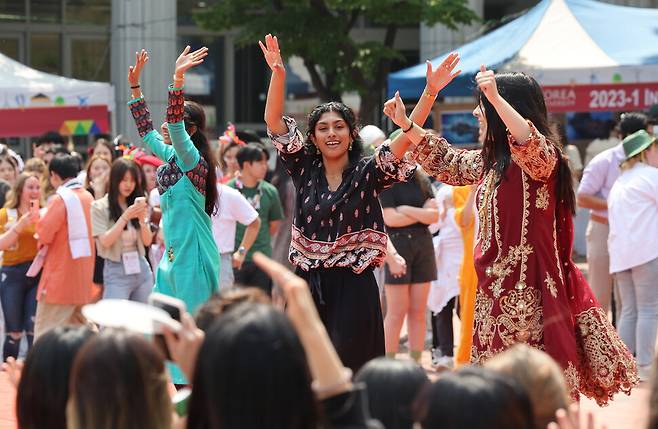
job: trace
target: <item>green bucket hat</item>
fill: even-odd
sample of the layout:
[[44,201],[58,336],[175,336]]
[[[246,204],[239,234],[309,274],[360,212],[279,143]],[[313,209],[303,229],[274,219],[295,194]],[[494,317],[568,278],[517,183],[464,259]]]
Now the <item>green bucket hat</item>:
[[637,155],[647,148],[656,141],[656,137],[650,135],[646,130],[640,130],[626,137],[622,142],[624,151],[626,155],[626,160],[627,160]]

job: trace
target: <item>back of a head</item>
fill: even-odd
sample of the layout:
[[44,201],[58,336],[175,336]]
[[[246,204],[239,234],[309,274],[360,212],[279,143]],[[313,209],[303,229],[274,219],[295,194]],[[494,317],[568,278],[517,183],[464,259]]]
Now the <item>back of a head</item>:
[[236,155],[236,159],[241,169],[246,161],[251,163],[261,161],[264,159],[268,159],[269,155],[265,147],[260,143],[248,143],[248,144],[241,146]]
[[65,411],[69,393],[69,377],[75,356],[83,345],[94,335],[92,331],[85,327],[71,327],[67,326],[56,328],[47,332],[38,339],[27,355],[18,388],[16,402],[16,410],[18,426],[23,429],[39,429],[43,428],[66,429],[66,416]]
[[311,378],[305,354],[296,332],[284,314],[269,305],[252,303],[244,303],[218,317],[209,330],[200,349],[194,375],[193,389],[188,410],[188,428],[219,429],[254,429],[258,428],[279,429],[313,428],[317,426],[318,413],[316,400],[310,386]]
[[44,143],[51,143],[63,145],[66,143],[64,137],[56,131],[49,131],[41,135],[37,140],[36,145],[38,146]]
[[72,155],[63,153],[59,153],[51,160],[48,166],[49,171],[55,173],[63,180],[73,178],[77,176],[81,168],[79,159]]
[[254,287],[234,287],[220,292],[213,295],[197,309],[195,319],[197,327],[205,332],[211,327],[216,318],[225,312],[230,310],[245,302],[269,304],[271,301],[269,297],[262,289]]
[[634,133],[640,130],[646,130],[648,126],[648,117],[644,113],[638,112],[630,112],[621,114],[619,125],[621,139],[623,139],[629,135]]
[[418,394],[425,386],[429,384],[429,380],[424,370],[412,361],[405,361],[386,358],[377,358],[369,362],[356,374],[355,381],[366,384],[368,395],[368,402],[371,416],[378,420],[388,429],[412,429],[414,422],[412,412],[412,405]]
[[535,429],[531,404],[525,391],[515,382],[487,369],[476,367],[466,367],[454,372],[442,376],[421,394],[416,406],[416,421],[420,422],[423,429]]
[[536,427],[545,428],[550,422],[555,420],[555,413],[559,408],[566,409],[569,403],[568,391],[562,370],[556,362],[546,353],[525,344],[518,344],[486,361],[484,366],[508,377],[515,379],[526,391],[531,401],[535,417]]
[[106,329],[82,348],[76,358],[71,374],[70,385],[71,397],[67,411],[69,429],[159,429],[171,426],[171,402],[167,388],[167,379],[163,357],[143,336],[120,330]]

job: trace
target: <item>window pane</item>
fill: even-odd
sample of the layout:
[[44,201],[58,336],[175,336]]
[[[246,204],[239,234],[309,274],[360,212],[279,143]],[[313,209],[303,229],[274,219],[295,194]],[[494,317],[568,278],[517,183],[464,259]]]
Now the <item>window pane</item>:
[[74,39],[71,43],[71,52],[73,53],[71,61],[72,77],[78,79],[110,82],[110,52],[109,39]]
[[30,40],[30,65],[35,69],[54,74],[61,74],[61,51],[60,38],[59,34],[32,34]]
[[4,55],[17,61],[21,60],[20,59],[19,44],[19,40],[16,38],[6,38],[0,37],[0,53],[4,54]]
[[65,11],[65,20],[67,24],[100,25],[110,25],[111,21],[111,0],[66,0]]
[[62,15],[61,6],[61,0],[30,0],[30,21],[37,22],[60,23]]
[[24,0],[0,0],[0,21],[25,21],[26,19],[25,4]]

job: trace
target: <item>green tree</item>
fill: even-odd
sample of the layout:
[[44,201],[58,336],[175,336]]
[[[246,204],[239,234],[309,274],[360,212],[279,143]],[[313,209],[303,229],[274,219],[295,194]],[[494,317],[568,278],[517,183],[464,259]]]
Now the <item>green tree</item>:
[[[393,48],[398,30],[402,27],[415,26],[422,22],[429,25],[441,23],[453,29],[459,24],[467,24],[479,18],[467,7],[467,0],[220,0],[211,8],[194,16],[201,26],[211,30],[238,29],[238,42],[241,46],[254,44],[268,33],[278,36],[284,58],[295,55],[301,58],[311,77],[314,87],[322,101],[339,100],[344,91],[357,91],[361,98],[360,117],[366,123],[377,119],[380,108],[380,94],[385,85],[393,60],[403,57]],[[385,30],[382,39],[356,43],[350,36],[350,32],[361,17]]]

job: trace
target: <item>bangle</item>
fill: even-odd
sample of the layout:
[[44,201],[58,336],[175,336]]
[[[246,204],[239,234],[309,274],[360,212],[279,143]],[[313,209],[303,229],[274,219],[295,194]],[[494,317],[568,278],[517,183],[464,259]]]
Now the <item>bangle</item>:
[[406,133],[412,129],[414,125],[414,122],[412,121],[410,121],[410,124],[408,128],[404,130],[403,129],[403,133]]
[[338,389],[351,382],[352,378],[352,370],[348,368],[344,367],[342,370],[342,376],[339,380],[332,384],[327,386],[320,386],[316,379],[311,382],[311,387],[314,392],[319,395],[328,394],[335,392]]
[[136,89],[140,88],[140,84],[138,84],[134,86],[129,87],[132,89]]
[[179,81],[184,80],[184,74],[180,76],[177,76],[175,73],[173,76],[173,80],[175,81]]
[[438,95],[438,91],[437,94],[431,94],[427,89],[426,91],[425,89],[424,94],[427,98],[432,98],[437,96]]

